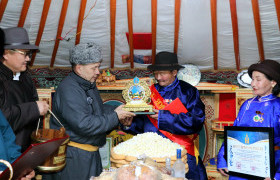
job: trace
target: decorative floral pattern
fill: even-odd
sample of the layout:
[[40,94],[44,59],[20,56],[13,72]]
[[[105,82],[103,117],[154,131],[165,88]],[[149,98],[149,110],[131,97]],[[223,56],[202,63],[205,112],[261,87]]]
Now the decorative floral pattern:
[[[53,69],[45,68],[34,68],[30,70],[33,79],[37,88],[47,88],[52,87],[56,88],[61,81],[65,77],[72,71],[71,68],[57,68]],[[208,71],[204,72],[201,72],[201,78],[200,82],[204,82],[219,83],[228,84],[239,85],[237,81],[237,77],[238,73],[234,71],[227,71],[215,72]],[[116,80],[123,79],[132,79],[137,76],[137,77],[141,78],[142,77],[152,77],[153,75],[152,71],[150,71],[143,69],[138,69],[132,70],[128,69],[124,69],[122,70],[110,70],[113,75],[116,75]]]

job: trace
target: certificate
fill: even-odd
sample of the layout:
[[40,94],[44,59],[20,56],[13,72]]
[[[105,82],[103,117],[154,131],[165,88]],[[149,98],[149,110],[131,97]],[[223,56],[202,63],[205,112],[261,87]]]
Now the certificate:
[[237,176],[246,178],[259,179],[263,179],[267,177],[274,178],[274,154],[273,141],[274,137],[273,133],[273,128],[265,127],[244,127],[230,126],[226,126],[224,131],[225,135],[225,159],[226,159],[229,172],[229,175]]

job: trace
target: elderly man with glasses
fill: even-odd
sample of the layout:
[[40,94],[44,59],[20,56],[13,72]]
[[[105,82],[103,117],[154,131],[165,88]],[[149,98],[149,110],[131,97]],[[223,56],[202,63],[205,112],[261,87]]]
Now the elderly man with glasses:
[[4,49],[4,53],[1,58],[0,67],[0,108],[11,126],[16,136],[16,143],[22,147],[22,152],[27,149],[31,142],[30,136],[33,130],[35,130],[39,118],[47,113],[49,106],[46,101],[38,101],[38,95],[35,87],[28,70],[28,64],[31,59],[32,52],[37,51],[38,47],[29,43],[29,38],[27,32],[24,28],[16,27],[3,29],[5,37]]

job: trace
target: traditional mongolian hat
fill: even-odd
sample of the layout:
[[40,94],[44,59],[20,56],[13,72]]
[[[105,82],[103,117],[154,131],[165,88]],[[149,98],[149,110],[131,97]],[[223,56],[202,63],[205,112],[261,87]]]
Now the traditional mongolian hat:
[[102,57],[101,51],[101,47],[96,44],[92,42],[91,43],[79,44],[74,47],[70,50],[70,63],[75,64],[87,64],[101,62],[103,58]]
[[264,61],[254,64],[251,65],[248,69],[248,73],[251,78],[252,76],[253,71],[257,71],[263,73],[267,75],[277,82],[280,86],[280,64],[277,62],[273,60],[264,60]]

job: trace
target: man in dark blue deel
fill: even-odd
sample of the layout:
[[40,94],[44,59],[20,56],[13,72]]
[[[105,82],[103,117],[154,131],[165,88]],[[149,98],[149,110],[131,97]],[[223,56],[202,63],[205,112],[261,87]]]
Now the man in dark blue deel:
[[[158,83],[151,86],[151,97],[152,105],[156,108],[154,109],[155,115],[136,116],[130,126],[125,127],[125,129],[132,133],[137,133],[154,132],[179,144],[185,146],[187,153],[187,161],[189,169],[186,175],[186,179],[203,180],[207,179],[206,171],[201,159],[195,146],[194,141],[202,127],[205,119],[205,106],[201,100],[198,90],[188,83],[177,79],[178,70],[184,66],[178,65],[178,61],[176,53],[165,52],[161,52],[156,55],[155,64],[148,66],[148,70],[152,70]],[[174,102],[180,102],[182,111],[178,113],[172,113],[168,110],[163,109],[174,100],[178,99]],[[179,106],[174,105],[175,109],[179,110]]]

